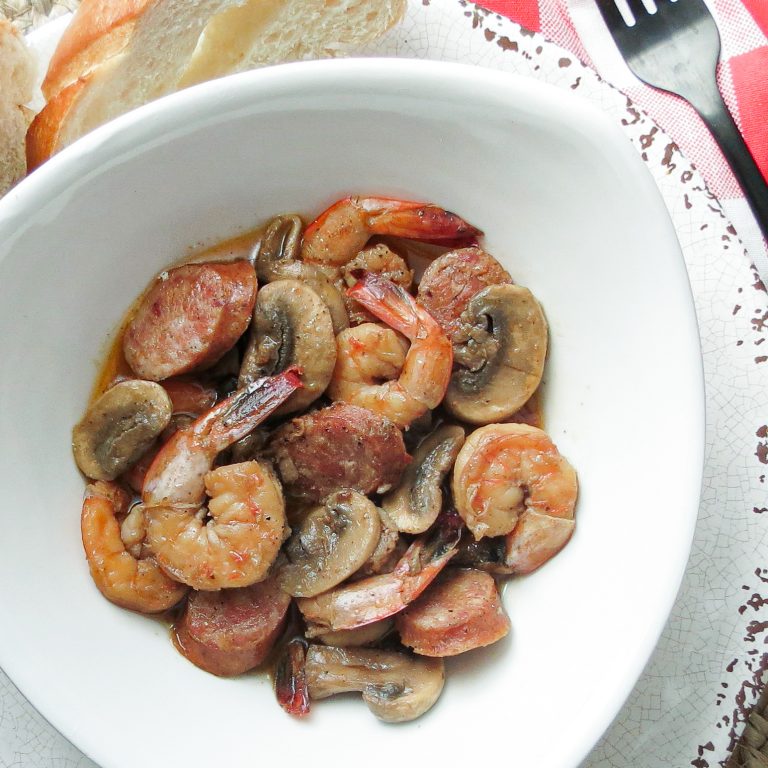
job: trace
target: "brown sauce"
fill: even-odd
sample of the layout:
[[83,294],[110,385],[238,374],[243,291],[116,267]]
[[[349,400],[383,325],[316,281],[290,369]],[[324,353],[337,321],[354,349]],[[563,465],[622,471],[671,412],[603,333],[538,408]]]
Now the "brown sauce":
[[[99,368],[95,383],[89,401],[89,405],[116,383],[126,379],[136,378],[123,353],[123,335],[135,314],[145,294],[156,281],[149,281],[145,290],[133,303],[122,320],[118,332],[111,343]],[[237,236],[230,238],[206,248],[187,254],[163,269],[159,274],[168,269],[191,263],[208,262],[224,262],[247,258],[264,230],[263,226]]]

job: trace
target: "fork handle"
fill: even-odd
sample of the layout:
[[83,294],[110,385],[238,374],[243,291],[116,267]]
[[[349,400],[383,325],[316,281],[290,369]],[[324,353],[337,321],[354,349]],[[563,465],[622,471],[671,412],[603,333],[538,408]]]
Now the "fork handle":
[[741,187],[752,209],[764,238],[768,243],[768,185],[742,137],[717,88],[714,93],[710,94],[706,104],[699,107],[694,105],[720,147]]

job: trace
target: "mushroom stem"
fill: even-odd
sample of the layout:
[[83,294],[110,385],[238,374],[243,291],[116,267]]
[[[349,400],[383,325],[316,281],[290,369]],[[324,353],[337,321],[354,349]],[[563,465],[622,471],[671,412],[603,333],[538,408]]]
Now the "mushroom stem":
[[413,534],[425,532],[436,520],[442,508],[443,494],[441,488],[442,482],[451,470],[465,438],[465,431],[460,426],[442,426],[422,441],[413,455],[413,460],[404,473],[400,485],[382,499],[382,506],[388,518],[399,531]]
[[328,646],[310,645],[306,653],[305,675],[310,698],[319,699],[346,692],[361,692],[363,700],[374,715],[385,722],[396,723],[410,721],[420,716],[433,706],[439,697],[444,685],[444,667],[441,659],[416,658],[403,653],[374,650],[353,650]]

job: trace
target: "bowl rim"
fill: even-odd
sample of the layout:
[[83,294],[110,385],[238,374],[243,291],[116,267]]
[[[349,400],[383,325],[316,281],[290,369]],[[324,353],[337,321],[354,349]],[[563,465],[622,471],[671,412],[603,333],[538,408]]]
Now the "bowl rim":
[[[246,108],[250,100],[266,94],[267,99],[316,84],[363,87],[371,92],[378,88],[398,89],[402,93],[416,92],[427,83],[449,91],[506,104],[512,96],[543,108],[551,108],[561,123],[566,119],[575,128],[595,135],[612,146],[637,168],[642,168],[642,182],[651,192],[659,219],[665,222],[678,256],[676,269],[683,273],[694,333],[689,336],[698,362],[690,372],[699,385],[691,392],[692,408],[700,413],[698,435],[688,436],[696,451],[699,490],[687,516],[686,549],[678,560],[676,581],[666,593],[667,598],[642,653],[628,667],[623,684],[615,686],[615,695],[588,735],[584,735],[574,757],[574,766],[579,764],[589,753],[621,709],[651,657],[666,624],[680,588],[689,556],[698,514],[705,459],[705,398],[703,364],[693,297],[683,256],[668,212],[652,176],[617,125],[579,95],[526,77],[476,65],[417,59],[369,57],[295,62],[239,73],[173,93],[121,115],[73,143],[29,175],[0,200],[0,235],[12,238],[30,210],[52,203],[74,185],[86,183],[89,174],[100,172],[159,140],[168,141],[169,135],[185,133],[208,122],[226,121],[226,117]],[[106,767],[112,762],[82,729],[73,729],[45,705],[36,692],[23,684],[24,676],[11,659],[0,658],[1,666],[39,713],[77,747],[89,756],[98,755]],[[210,114],[211,104],[215,104],[215,115]],[[6,257],[0,251],[0,263]]]

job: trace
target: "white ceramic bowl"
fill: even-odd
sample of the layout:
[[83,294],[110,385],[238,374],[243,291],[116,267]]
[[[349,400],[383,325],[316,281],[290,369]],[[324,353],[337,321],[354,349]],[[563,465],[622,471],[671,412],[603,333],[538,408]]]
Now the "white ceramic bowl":
[[[563,768],[577,765],[615,715],[644,666],[667,617],[684,570],[697,511],[703,451],[703,390],[697,330],[685,269],[670,220],[648,172],[618,129],[570,94],[489,70],[426,62],[371,60],[306,63],[268,69],[201,86],[153,104],[104,127],[49,162],[0,202],[0,617],[0,663],[38,710],[104,768],[277,764],[390,765],[406,761],[424,765],[497,764]],[[310,214],[352,191],[433,200],[459,213],[486,231],[488,249],[543,302],[552,333],[546,379],[547,429],[581,476],[576,533],[569,546],[537,574],[510,583],[503,594],[514,630],[503,643],[449,662],[447,688],[435,709],[414,724],[395,727],[378,723],[355,696],[322,702],[305,722],[293,721],[278,708],[265,676],[222,680],[196,669],[173,649],[163,624],[116,608],[101,597],[90,580],[79,537],[79,513],[83,484],[70,455],[70,430],[84,409],[107,339],[130,303],[156,271],[194,247],[236,234],[277,213],[297,210]]]

